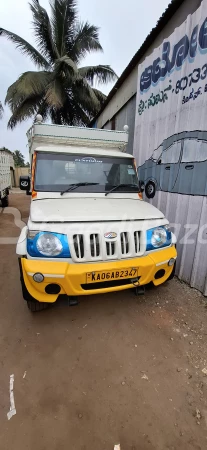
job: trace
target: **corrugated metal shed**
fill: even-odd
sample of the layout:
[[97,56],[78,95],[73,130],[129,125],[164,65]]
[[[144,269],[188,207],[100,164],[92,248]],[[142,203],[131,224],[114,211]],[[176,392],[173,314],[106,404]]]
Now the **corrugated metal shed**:
[[200,6],[193,14],[189,14],[184,22],[157,48],[139,66],[138,77],[134,151],[139,168],[139,177],[144,181],[146,195],[154,205],[163,212],[175,229],[178,242],[177,276],[183,280],[207,295],[207,128],[206,124],[207,110],[207,65],[206,61],[207,47],[206,29],[207,25],[207,0],[203,0]]
[[[134,131],[135,119],[136,99],[136,95],[129,100],[129,101],[116,115],[114,118],[114,125],[116,130],[123,130],[124,125],[128,124],[129,128],[129,138],[127,146],[127,153],[133,153]],[[112,122],[113,121],[109,121],[104,127],[106,129],[110,129],[111,131]]]
[[101,113],[102,113],[113,97],[116,93],[118,89],[120,89],[123,83],[144,56],[148,49],[153,43],[156,38],[181,5],[185,0],[172,0],[168,7],[158,21],[156,25],[152,30],[142,45],[136,53],[117,81],[107,97],[99,112],[98,113],[91,122],[90,127],[92,127],[96,122]]

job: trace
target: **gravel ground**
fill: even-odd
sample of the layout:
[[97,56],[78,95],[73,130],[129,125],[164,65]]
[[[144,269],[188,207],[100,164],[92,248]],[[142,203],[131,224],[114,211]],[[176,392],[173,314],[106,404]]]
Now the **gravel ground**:
[[[157,288],[149,288],[144,296],[136,297],[132,290],[113,294],[83,297],[77,307],[69,308],[66,302],[59,302],[48,310],[32,315],[27,308],[26,302],[22,299],[15,245],[1,244],[0,249],[0,368],[0,440],[2,449],[9,450],[13,447],[17,450],[113,450],[115,444],[121,443],[121,450],[206,450],[207,446],[207,301],[200,293],[175,279]],[[0,211],[0,238],[18,236],[20,230],[14,223],[14,210],[5,209]],[[10,197],[10,207],[20,209],[24,222],[28,216],[30,197],[14,192]],[[14,374],[14,397],[16,413],[9,421],[7,416],[10,406],[9,381]]]

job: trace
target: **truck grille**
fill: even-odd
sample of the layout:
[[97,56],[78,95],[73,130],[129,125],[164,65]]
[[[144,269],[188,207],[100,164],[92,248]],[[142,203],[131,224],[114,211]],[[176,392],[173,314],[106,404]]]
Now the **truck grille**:
[[134,234],[134,239],[135,249],[135,253],[139,253],[140,251],[140,231],[135,231]]
[[100,250],[99,235],[97,234],[91,234],[90,237],[90,249],[91,255],[92,257],[96,257],[100,256]]
[[113,256],[115,253],[115,242],[106,242],[106,250],[107,256]]
[[126,258],[131,258],[139,256],[145,252],[145,239],[141,236],[144,236],[143,232],[138,230],[124,231],[117,233],[117,238],[110,240],[104,239],[104,228],[102,232],[87,233],[83,228],[83,232],[78,234],[73,234],[72,242],[70,246],[72,259],[78,262],[92,261],[97,260],[97,261],[118,260]]
[[121,249],[122,255],[127,255],[129,252],[129,246],[128,233],[126,232],[122,232],[120,236],[121,242]]
[[73,235],[73,243],[76,256],[79,259],[83,259],[84,257],[84,242],[83,235],[81,234],[75,234],[77,235]]

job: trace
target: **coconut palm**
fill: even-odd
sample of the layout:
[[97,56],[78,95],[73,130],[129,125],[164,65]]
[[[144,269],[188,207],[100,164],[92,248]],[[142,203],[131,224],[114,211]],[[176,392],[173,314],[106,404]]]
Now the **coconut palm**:
[[116,80],[117,76],[111,67],[107,65],[103,65],[80,67],[80,63],[87,53],[94,51],[102,51],[97,27],[87,22],[83,23],[78,20],[76,5],[76,0],[50,0],[51,18],[49,18],[46,10],[40,5],[39,0],[32,0],[30,4],[33,17],[33,28],[36,39],[37,49],[18,35],[0,27],[0,36],[6,36],[24,54],[29,57],[37,67],[39,71],[29,71],[22,74],[8,89],[5,102],[10,106],[12,113],[8,125],[11,129],[18,123],[40,112],[44,119],[50,118],[53,123],[75,125],[87,125],[100,108],[106,96],[95,87],[97,82],[105,83]]
[[0,120],[2,118],[3,114],[3,107],[1,101],[0,102]]
[[24,156],[19,150],[15,150],[13,153],[14,163],[15,163],[15,167],[24,167],[25,165]]

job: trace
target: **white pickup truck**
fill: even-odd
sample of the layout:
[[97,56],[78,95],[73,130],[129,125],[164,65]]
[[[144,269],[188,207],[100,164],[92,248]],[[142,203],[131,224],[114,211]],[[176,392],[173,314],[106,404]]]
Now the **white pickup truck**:
[[11,186],[11,175],[10,170],[11,162],[11,158],[10,154],[5,151],[1,150],[0,153],[0,198],[2,207],[7,207],[9,203],[8,197],[9,195],[9,190]]
[[142,199],[142,185],[138,180],[136,164],[133,156],[125,152],[128,139],[127,126],[123,131],[114,131],[43,124],[39,115],[37,121],[29,131],[28,136],[32,164],[31,187],[29,178],[20,180],[21,189],[31,191],[32,197],[28,224],[22,230],[17,245],[23,296],[32,312],[43,309],[63,295],[67,296],[71,305],[77,303],[78,296],[117,291],[133,288],[138,292],[148,283],[152,282],[156,286],[173,277],[176,258],[175,237],[169,228],[168,221],[160,211]]

